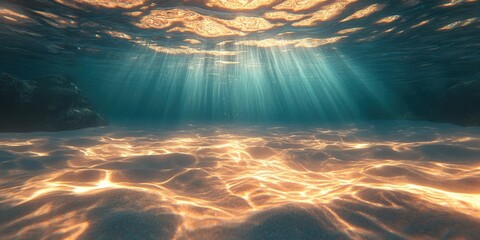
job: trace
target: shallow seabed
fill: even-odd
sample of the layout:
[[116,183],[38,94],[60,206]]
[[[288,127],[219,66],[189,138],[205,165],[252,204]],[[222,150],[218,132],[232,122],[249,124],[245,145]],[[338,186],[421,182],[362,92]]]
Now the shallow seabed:
[[472,239],[480,237],[480,128],[465,128],[447,124],[403,121],[365,123],[343,126],[268,126],[188,125],[168,128],[128,126],[119,124],[108,127],[56,133],[0,134],[0,239],[7,239]]

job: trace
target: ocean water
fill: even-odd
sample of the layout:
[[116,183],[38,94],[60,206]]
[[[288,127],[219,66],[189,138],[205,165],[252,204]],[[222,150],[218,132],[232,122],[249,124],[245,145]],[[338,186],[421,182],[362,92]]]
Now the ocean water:
[[[43,76],[55,76],[64,79],[95,106],[95,110],[108,118],[109,125],[72,130],[47,132],[43,129],[19,132],[14,127],[0,134],[0,239],[480,239],[480,3],[476,0],[406,0],[398,1],[344,0],[195,0],[191,1],[125,0],[0,0],[0,73],[6,73],[17,79],[43,81]],[[0,123],[10,117],[0,108]],[[11,94],[0,88],[1,94]]]

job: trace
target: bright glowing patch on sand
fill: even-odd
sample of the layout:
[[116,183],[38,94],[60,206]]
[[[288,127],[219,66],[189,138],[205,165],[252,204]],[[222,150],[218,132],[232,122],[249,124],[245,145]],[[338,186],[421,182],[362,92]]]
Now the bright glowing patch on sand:
[[[24,145],[21,139],[0,143],[4,150],[19,156],[29,156],[30,150],[43,151],[45,156],[62,151],[70,157],[51,165],[51,169],[37,171],[17,169],[3,170],[0,193],[3,197],[0,205],[23,210],[4,216],[11,221],[0,229],[3,237],[27,237],[30,231],[42,230],[45,237],[59,236],[63,239],[76,239],[102,226],[116,219],[107,220],[133,206],[138,213],[146,213],[156,208],[161,214],[151,220],[158,220],[162,216],[175,216],[175,224],[171,239],[196,239],[235,238],[237,233],[227,229],[250,224],[267,224],[254,220],[256,215],[284,209],[310,209],[301,219],[316,218],[316,225],[327,221],[337,233],[349,238],[358,239],[384,236],[380,228],[403,238],[413,238],[419,234],[416,230],[404,231],[424,218],[445,221],[457,221],[457,230],[480,221],[480,165],[461,155],[456,163],[442,162],[438,152],[445,154],[450,150],[437,147],[447,145],[478,151],[474,146],[479,138],[461,136],[439,137],[415,141],[385,140],[367,137],[369,132],[358,128],[330,130],[322,128],[291,130],[280,127],[266,130],[217,128],[208,130],[200,127],[177,132],[147,131],[140,136],[138,130],[131,133],[111,130],[104,134],[93,131],[88,135],[69,138],[43,149],[30,145]],[[355,220],[359,213],[365,216],[370,224],[361,224]],[[20,231],[5,232],[6,227],[21,227]],[[426,233],[433,237],[442,235],[437,231]],[[411,129],[408,134],[431,130]],[[392,215],[396,216],[394,221],[388,220]],[[41,164],[53,164],[46,161]],[[473,233],[479,230],[469,229]],[[213,229],[224,229],[219,232]]]

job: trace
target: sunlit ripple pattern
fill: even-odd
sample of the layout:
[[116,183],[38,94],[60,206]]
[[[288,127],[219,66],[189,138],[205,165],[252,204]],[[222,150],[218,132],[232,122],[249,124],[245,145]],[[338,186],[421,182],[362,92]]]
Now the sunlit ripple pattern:
[[[212,0],[204,1],[192,0],[170,1],[128,0],[56,0],[54,1],[39,1],[33,5],[25,1],[10,1],[0,4],[0,37],[3,43],[0,47],[2,51],[18,48],[18,38],[29,42],[21,49],[36,51],[36,47],[55,54],[62,50],[73,49],[84,54],[102,55],[111,38],[115,38],[119,51],[124,52],[125,43],[135,46],[148,42],[157,47],[149,49],[158,53],[180,55],[221,55],[213,48],[217,43],[228,41],[236,42],[241,41],[297,40],[307,41],[311,39],[342,38],[341,41],[315,46],[321,48],[334,48],[362,42],[378,43],[393,38],[401,42],[411,42],[417,44],[417,31],[426,32],[442,39],[463,39],[454,35],[461,32],[461,36],[468,35],[467,31],[475,35],[480,22],[478,18],[478,0],[407,1],[309,0],[290,0],[286,1],[264,0]],[[205,43],[184,50],[184,39],[197,39]],[[363,30],[340,36],[342,29],[362,28]],[[467,39],[461,46],[469,47],[476,46],[474,39]],[[81,32],[82,37],[65,35],[65,31]],[[228,46],[223,50],[228,54],[234,54]],[[44,42],[39,40],[48,36],[56,36]],[[89,47],[82,47],[86,39],[89,43]],[[289,32],[291,37],[282,35]],[[108,32],[119,33],[113,35]]]
[[0,217],[0,239],[90,239],[139,237],[143,239],[264,239],[271,237],[278,239],[452,239],[472,239],[480,234],[480,130],[476,128],[462,128],[449,125],[430,125],[408,122],[378,123],[374,125],[355,125],[329,128],[284,126],[276,127],[187,126],[178,129],[134,128],[113,127],[61,133],[0,134]]

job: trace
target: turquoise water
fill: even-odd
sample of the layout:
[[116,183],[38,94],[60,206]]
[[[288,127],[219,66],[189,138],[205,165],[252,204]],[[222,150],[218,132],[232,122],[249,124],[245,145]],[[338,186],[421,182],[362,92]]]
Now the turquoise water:
[[[277,11],[275,6],[263,5],[254,10],[244,9],[236,5],[217,8],[197,3],[171,1],[146,3],[132,0],[131,4],[106,5],[103,1],[76,0],[63,2],[38,1],[35,5],[13,0],[3,3],[3,23],[0,32],[2,60],[0,70],[24,79],[32,79],[44,75],[69,76],[90,97],[100,110],[112,119],[150,119],[154,121],[194,121],[300,122],[305,121],[324,122],[353,121],[361,119],[424,119],[438,121],[452,121],[465,125],[465,119],[456,119],[448,115],[478,115],[478,110],[472,107],[464,107],[479,99],[464,89],[451,92],[453,87],[467,85],[467,89],[478,89],[478,4],[474,1],[432,1],[375,2],[321,3],[305,6],[300,3],[282,11],[299,16],[304,20],[290,21],[267,18],[265,14]],[[322,11],[329,13],[324,18],[306,26],[301,21],[313,19]],[[178,11],[188,12],[189,18],[183,19]],[[249,25],[238,17],[253,19]],[[217,23],[208,25],[203,19]],[[192,39],[199,44],[185,42]]]
[[[0,141],[0,239],[478,239],[480,235],[480,54],[480,3],[476,0],[395,1],[315,0],[306,1],[244,0],[221,1],[93,0],[8,0],[0,2],[0,73],[9,73],[0,77],[0,97],[0,124],[14,124],[1,126]],[[82,126],[80,120],[94,110],[109,119],[108,127],[94,121]],[[67,108],[69,117],[55,119],[59,106]],[[33,104],[28,107],[9,106],[9,102]],[[47,93],[32,91],[40,85]]]

